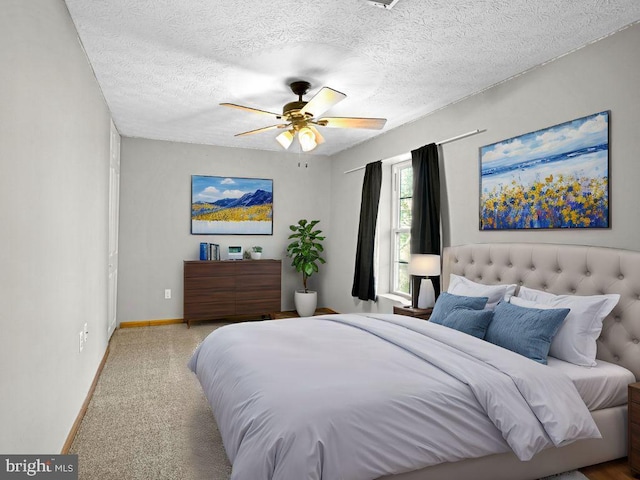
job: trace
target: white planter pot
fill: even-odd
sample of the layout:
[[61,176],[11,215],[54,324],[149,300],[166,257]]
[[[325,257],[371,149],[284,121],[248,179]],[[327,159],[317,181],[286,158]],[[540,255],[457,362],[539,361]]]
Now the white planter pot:
[[260,259],[262,255],[262,252],[255,252],[251,251],[250,253],[251,259],[256,260]]
[[313,315],[316,309],[317,303],[317,292],[313,291],[309,291],[306,293],[302,290],[296,290],[294,300],[296,311],[300,317],[308,317]]

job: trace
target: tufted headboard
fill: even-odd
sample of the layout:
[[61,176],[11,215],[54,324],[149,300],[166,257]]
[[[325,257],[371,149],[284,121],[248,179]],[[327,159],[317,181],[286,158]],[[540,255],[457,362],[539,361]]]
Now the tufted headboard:
[[508,283],[520,285],[557,294],[589,295],[611,293],[621,294],[620,300],[609,316],[605,319],[601,336],[598,340],[597,358],[628,368],[640,381],[640,252],[610,248],[568,245],[515,243],[495,243],[463,245],[445,248],[443,254],[442,290],[447,291],[450,273],[463,276],[475,282],[487,284]]

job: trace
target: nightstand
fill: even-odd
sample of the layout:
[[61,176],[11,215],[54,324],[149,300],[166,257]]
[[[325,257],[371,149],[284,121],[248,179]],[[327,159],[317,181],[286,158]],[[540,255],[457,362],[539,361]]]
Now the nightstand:
[[425,309],[409,307],[398,306],[394,306],[393,313],[396,314],[414,317],[419,318],[425,320],[429,320],[430,317],[433,310],[433,308],[429,308]]
[[633,474],[640,474],[640,382],[628,385],[628,460],[630,468]]

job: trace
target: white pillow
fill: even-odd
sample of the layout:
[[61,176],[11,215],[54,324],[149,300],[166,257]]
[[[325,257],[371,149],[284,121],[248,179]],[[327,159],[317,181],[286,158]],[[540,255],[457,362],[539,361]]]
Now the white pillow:
[[478,297],[488,297],[488,301],[485,307],[486,310],[494,310],[499,301],[503,300],[508,300],[514,293],[517,287],[517,284],[486,285],[474,282],[464,277],[453,274],[450,274],[450,280],[447,292],[452,294],[465,296]]
[[521,286],[517,297],[512,297],[510,301],[515,305],[532,308],[569,308],[570,312],[552,341],[549,354],[554,357],[577,365],[590,367],[596,365],[597,346],[596,341],[601,332],[604,318],[608,315],[619,301],[620,295],[612,294],[586,296],[570,295],[557,295]]

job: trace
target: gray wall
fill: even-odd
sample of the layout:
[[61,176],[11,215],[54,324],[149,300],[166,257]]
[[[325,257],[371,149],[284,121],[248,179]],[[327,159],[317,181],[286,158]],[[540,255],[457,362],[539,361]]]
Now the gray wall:
[[[122,155],[121,224],[118,322],[182,317],[182,260],[198,258],[198,243],[211,237],[189,235],[190,174],[273,178],[275,194],[275,234],[269,237],[215,237],[224,246],[238,241],[247,247],[259,243],[265,248],[265,258],[283,258],[290,224],[303,217],[320,219],[328,238],[327,266],[310,283],[321,290],[320,303],[343,311],[378,310],[381,304],[355,302],[350,296],[363,171],[345,176],[342,171],[376,160],[401,154],[429,142],[481,127],[487,132],[443,147],[443,185],[448,193],[443,224],[445,243],[516,241],[576,243],[640,249],[640,228],[637,221],[637,187],[640,183],[638,119],[640,74],[636,48],[640,43],[640,26],[635,26],[542,67],[330,158],[307,156],[309,169],[297,168],[297,155],[124,138]],[[38,453],[59,451],[80,408],[107,345],[107,249],[109,114],[62,0],[5,0],[0,18],[0,223],[0,413],[0,452]],[[483,232],[477,231],[478,153],[479,146],[606,109],[611,110],[611,193],[612,229],[599,231]],[[300,281],[284,259],[282,308],[292,308],[291,294]],[[383,192],[380,231],[388,233],[390,180],[387,167]],[[78,353],[78,335],[85,321],[89,323],[89,341],[82,353]],[[388,243],[380,246],[381,269],[388,265]],[[173,290],[172,300],[162,299],[165,287]]]
[[[639,24],[434,113],[414,123],[395,129],[372,140],[336,155],[332,159],[331,187],[332,197],[331,222],[333,234],[328,245],[331,260],[323,287],[333,307],[343,312],[377,310],[389,311],[389,304],[356,301],[350,296],[359,209],[359,192],[362,183],[363,171],[344,175],[343,171],[377,160],[395,156],[426,144],[476,129],[487,129],[482,133],[441,147],[441,169],[444,197],[443,237],[445,245],[484,242],[534,242],[584,244],[640,250],[640,224],[638,220],[638,186],[640,182],[640,137],[638,127],[640,118],[640,64],[637,51],[640,44],[640,28]],[[479,147],[603,110],[610,110],[610,182],[611,228],[604,230],[591,229],[552,231],[506,231],[482,232],[478,230]],[[381,229],[388,228],[389,202],[381,203]],[[389,251],[381,248],[381,258],[388,262]],[[391,189],[388,174],[382,189]]]
[[[0,268],[0,453],[55,453],[60,451],[85,398],[107,344],[107,245],[109,130],[110,115],[79,41],[63,0],[3,0],[0,19]],[[78,350],[79,334],[85,322],[89,323],[89,339],[82,353]]]
[[[247,248],[256,245],[263,246],[263,258],[283,259],[282,309],[293,309],[293,292],[302,285],[301,278],[290,265],[290,259],[285,256],[289,226],[302,218],[321,220],[319,226],[330,238],[329,219],[330,160],[326,157],[307,155],[300,157],[309,165],[298,167],[299,158],[297,154],[209,146],[129,138],[123,138],[121,152],[120,249],[118,287],[118,322],[181,318],[183,314],[183,260],[199,260],[199,245],[200,241],[219,243],[224,251],[228,245],[239,244]],[[267,178],[274,180],[274,235],[190,235],[191,175]],[[315,288],[324,271],[308,280],[310,288]],[[163,291],[168,288],[172,289],[172,299],[165,300]],[[325,304],[326,295],[321,290],[318,301],[320,307]]]

